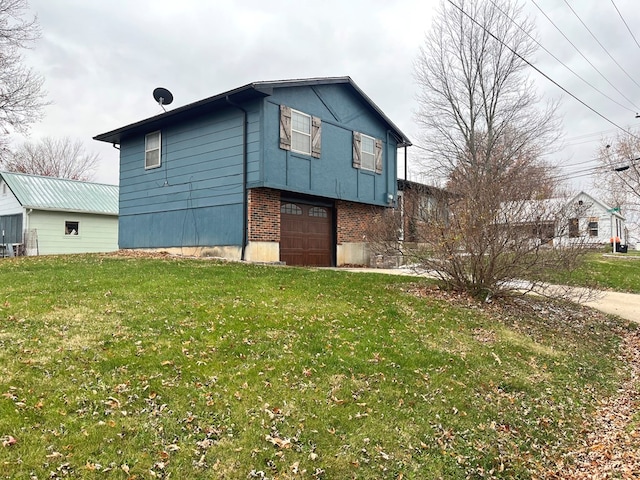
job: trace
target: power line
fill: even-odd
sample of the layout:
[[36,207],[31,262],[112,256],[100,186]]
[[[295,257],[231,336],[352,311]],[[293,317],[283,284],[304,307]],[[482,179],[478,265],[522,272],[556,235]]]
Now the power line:
[[[573,47],[602,78],[624,98],[628,102],[639,110],[640,108],[614,85],[579,49],[564,33],[553,21],[536,2],[535,0],[531,0],[532,2],[538,9],[556,29]],[[452,4],[451,0],[447,0]]]
[[586,84],[605,97],[619,106],[633,113],[637,112],[622,103],[615,100],[585,79],[571,68],[567,65],[539,42],[524,29],[511,17],[496,4],[494,0],[490,0],[494,7],[502,13],[506,17],[526,35],[541,48],[563,66]]
[[583,177],[590,176],[602,170],[602,166],[589,167],[591,168],[582,169],[570,172],[562,173],[552,176],[551,178],[557,181],[567,181]]
[[502,45],[508,49],[522,61],[532,68],[541,75],[584,106],[609,123],[631,136],[640,140],[640,138],[633,134],[605,116],[583,101],[564,87],[547,75],[517,52],[503,41],[497,37],[485,27],[472,17],[463,9],[457,5],[451,0],[447,0],[452,6],[460,11],[464,15]]
[[589,28],[566,0],[564,0],[565,3],[580,22],[591,35],[613,62],[619,67],[621,71],[625,73],[629,79],[633,81],[639,88],[640,85],[616,60],[598,39],[595,35]]
[[592,163],[600,160],[600,158],[599,157],[595,157],[587,160],[577,162],[573,163],[569,163],[562,165],[565,167],[572,167]]
[[[604,168],[600,165],[596,165],[571,171],[559,173],[555,175],[551,175],[550,178],[554,180],[563,182],[593,175]],[[555,165],[555,167],[560,168],[573,167],[591,163],[601,160],[598,158],[592,158],[587,160],[571,164],[559,165]],[[414,143],[412,147],[422,150],[429,153],[434,153],[434,151],[432,150]]]
[[605,134],[612,133],[617,131],[617,129],[606,129],[608,130],[603,130],[591,133],[579,135],[571,137],[566,138],[567,141],[577,140],[581,140],[587,138]]
[[638,47],[639,48],[640,48],[640,44],[633,33],[620,11],[613,0],[611,0],[611,2],[616,10],[621,19],[624,24]]

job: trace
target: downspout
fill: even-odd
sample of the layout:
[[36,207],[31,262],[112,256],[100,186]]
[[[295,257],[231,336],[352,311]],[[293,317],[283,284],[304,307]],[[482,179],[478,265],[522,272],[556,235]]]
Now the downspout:
[[241,260],[244,261],[246,254],[246,248],[248,241],[248,200],[247,177],[247,166],[248,156],[247,149],[248,113],[246,109],[230,100],[229,95],[224,98],[228,104],[242,111],[243,113],[243,124],[242,147],[242,173],[243,195],[243,234],[241,252]]
[[[397,169],[398,158],[397,153],[397,149],[396,147],[394,158],[393,173],[392,180],[393,186],[391,190],[389,188],[389,181],[387,181],[387,192],[393,191],[394,195],[390,202],[387,198],[388,207],[389,206],[393,207],[395,205],[397,193],[397,178],[398,174]],[[389,138],[392,131],[388,130],[386,132],[385,156],[389,164],[389,150],[390,142]]]
[[404,147],[404,180],[407,180],[408,169],[407,160],[408,152],[407,154],[408,147],[406,144]]
[[[25,212],[25,228],[23,228],[23,233],[22,237],[23,245],[23,251],[26,256],[27,254],[27,244],[29,240],[30,222],[30,215],[33,211],[33,209],[31,208]],[[26,233],[26,238],[27,242],[25,242],[25,231]],[[36,251],[37,256],[39,252]]]

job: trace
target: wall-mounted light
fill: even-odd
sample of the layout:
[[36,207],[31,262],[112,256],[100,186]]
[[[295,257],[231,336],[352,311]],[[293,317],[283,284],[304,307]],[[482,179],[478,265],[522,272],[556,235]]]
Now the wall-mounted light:
[[388,193],[387,196],[387,202],[390,206],[391,205],[394,203],[394,195],[392,193]]

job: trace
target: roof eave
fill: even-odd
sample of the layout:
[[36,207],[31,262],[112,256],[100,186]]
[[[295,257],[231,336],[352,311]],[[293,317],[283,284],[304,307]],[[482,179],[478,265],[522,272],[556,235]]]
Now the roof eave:
[[204,111],[209,107],[219,103],[226,102],[228,98],[234,97],[232,101],[237,102],[246,99],[270,96],[274,88],[281,87],[291,87],[336,84],[349,84],[365,101],[376,114],[386,123],[398,142],[398,147],[412,146],[411,141],[353,81],[349,76],[343,77],[332,77],[254,82],[237,88],[160,114],[93,137],[94,140],[115,144],[120,144],[124,137],[131,134],[154,131],[161,128],[169,122],[176,120],[183,116],[190,115],[199,110]]
[[79,214],[103,215],[108,216],[119,216],[119,212],[112,212],[96,211],[73,209],[56,208],[30,205],[23,205],[22,207],[26,210],[31,210],[53,212],[61,212]]
[[[119,144],[123,138],[128,135],[134,134],[138,131],[144,131],[149,132],[160,128],[170,122],[186,115],[192,115],[194,112],[203,111],[217,103],[226,102],[227,98],[236,97],[232,99],[237,102],[239,96],[245,99],[271,95],[267,88],[258,88],[252,83],[217,95],[200,100],[166,112],[139,121],[93,137],[94,140],[102,141],[114,144]],[[242,95],[248,92],[248,95]]]

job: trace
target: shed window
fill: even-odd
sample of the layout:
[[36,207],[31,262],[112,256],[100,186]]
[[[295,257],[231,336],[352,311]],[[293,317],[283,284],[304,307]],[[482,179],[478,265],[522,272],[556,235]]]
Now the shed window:
[[65,235],[69,235],[74,236],[79,234],[79,222],[75,221],[66,221],[65,224]]
[[588,223],[588,230],[589,236],[593,237],[597,237],[598,235],[598,219],[591,218]]
[[145,169],[158,168],[161,164],[161,131],[157,131],[152,133],[147,134],[145,138]]

